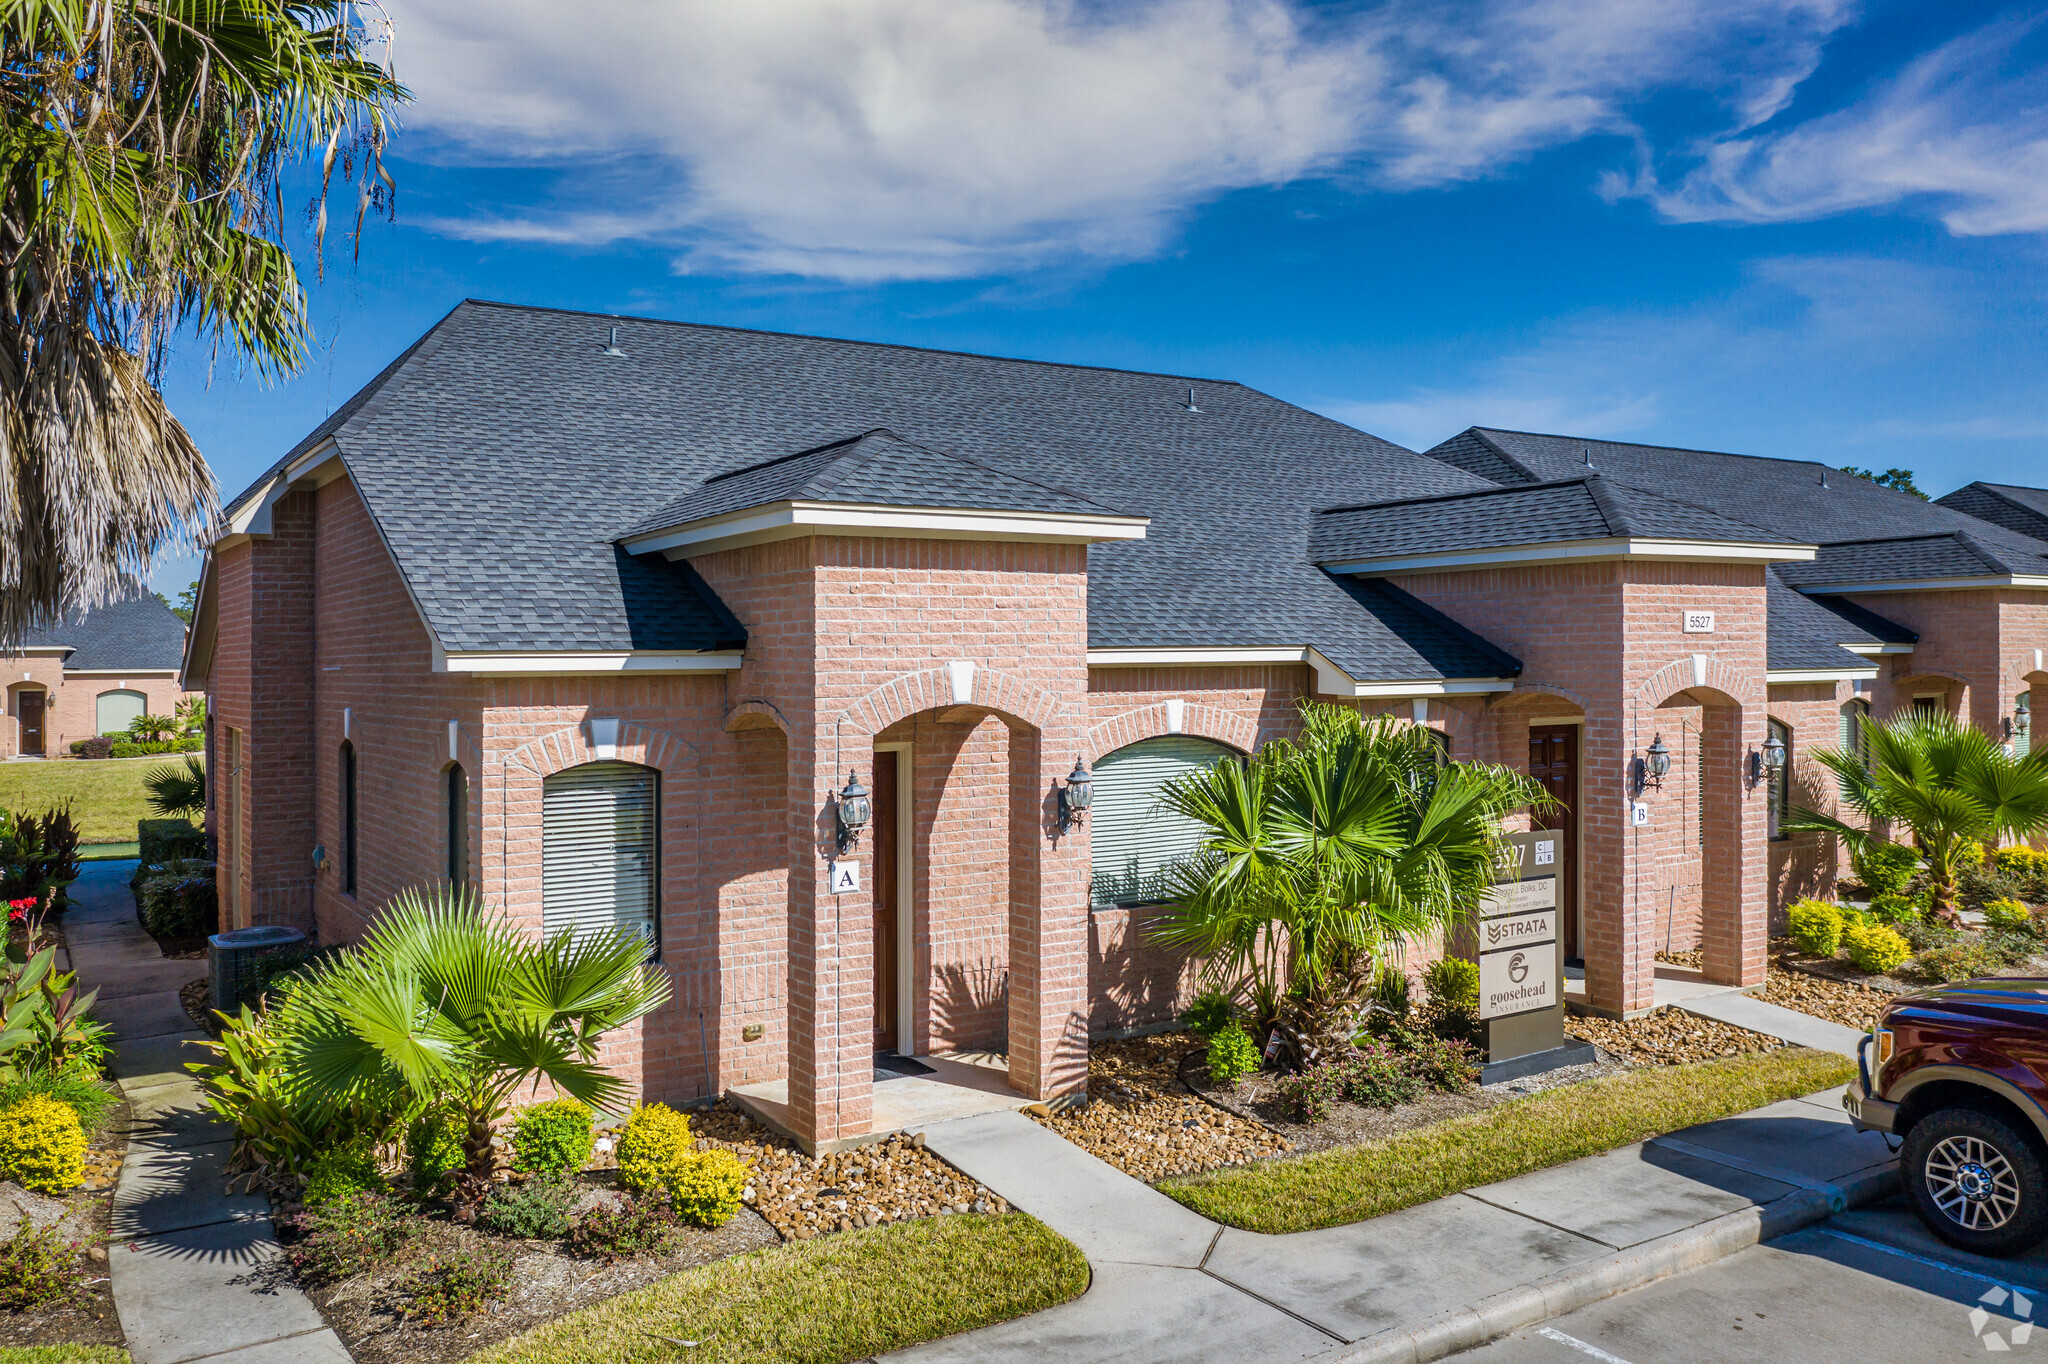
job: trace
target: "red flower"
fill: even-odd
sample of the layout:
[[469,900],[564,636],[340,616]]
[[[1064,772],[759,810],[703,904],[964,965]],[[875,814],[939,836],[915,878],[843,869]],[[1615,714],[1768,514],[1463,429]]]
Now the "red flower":
[[35,896],[23,899],[8,901],[10,908],[19,914],[36,907],[38,901]]

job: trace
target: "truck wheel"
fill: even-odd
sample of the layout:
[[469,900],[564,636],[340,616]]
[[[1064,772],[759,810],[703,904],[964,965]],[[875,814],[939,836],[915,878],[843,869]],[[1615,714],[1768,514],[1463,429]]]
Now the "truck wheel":
[[1961,1249],[1989,1256],[2010,1256],[2028,1249],[2048,1235],[2048,1172],[2034,1143],[2007,1120],[1976,1108],[1940,1109],[1914,1123],[1903,1143],[1901,1176],[1920,1218],[1937,1237]]

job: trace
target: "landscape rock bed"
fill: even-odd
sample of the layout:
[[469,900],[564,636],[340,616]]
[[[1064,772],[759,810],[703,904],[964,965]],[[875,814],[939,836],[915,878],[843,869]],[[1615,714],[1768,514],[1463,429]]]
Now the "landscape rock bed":
[[1771,1050],[1787,1045],[1778,1039],[1735,1026],[1689,1014],[1668,1005],[1636,1019],[1616,1020],[1587,1015],[1568,1015],[1563,1025],[1566,1035],[1592,1043],[1602,1051],[1627,1063],[1674,1065]]
[[1872,1025],[1878,1012],[1898,992],[1801,970],[1788,970],[1774,966],[1767,974],[1766,986],[1759,997],[1767,1002],[1864,1031]]
[[1292,1151],[1293,1144],[1262,1124],[1224,1110],[1188,1092],[1179,1080],[1181,1058],[1200,1042],[1185,1032],[1096,1043],[1090,1053],[1088,1105],[1074,1111],[1047,1111],[1037,1106],[1025,1112],[1035,1121],[1135,1178],[1149,1182],[1174,1175],[1245,1163]]
[[926,1150],[922,1136],[895,1135],[870,1145],[814,1157],[758,1123],[723,1098],[710,1113],[691,1115],[697,1149],[729,1149],[750,1167],[751,1180],[745,1198],[785,1239],[804,1240],[819,1234],[926,1216],[1009,1211],[1006,1201]]

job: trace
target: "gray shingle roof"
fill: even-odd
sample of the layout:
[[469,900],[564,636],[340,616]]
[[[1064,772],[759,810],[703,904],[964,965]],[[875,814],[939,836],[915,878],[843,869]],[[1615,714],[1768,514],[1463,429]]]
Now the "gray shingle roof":
[[[706,479],[883,426],[905,441],[1035,485],[1072,484],[1105,506],[1150,514],[1146,539],[1090,547],[1090,645],[1315,647],[1356,678],[1425,681],[1450,675],[1307,558],[1308,508],[1481,488],[1480,478],[1236,384],[677,323],[654,322],[465,302],[297,448],[303,452],[330,435],[444,648],[454,652],[716,647],[690,611],[649,617],[649,599],[667,600],[654,568],[618,555],[613,540]],[[600,353],[615,321],[625,359]],[[1191,383],[1201,412],[1184,410]]]
[[1630,537],[1772,544],[1774,537],[1759,528],[1665,496],[1625,486],[1599,475],[1554,482],[1485,488],[1438,496],[1331,509],[1317,516],[1310,537],[1310,554],[1324,563],[1410,554]]
[[1888,642],[1864,624],[1826,602],[1803,595],[1784,582],[1777,565],[1766,577],[1767,631],[1767,667],[1772,670],[1834,670],[1870,668],[1871,661],[1840,646],[1847,644],[1870,645]]
[[626,530],[628,535],[667,528],[743,509],[794,500],[858,504],[1017,511],[1094,516],[1130,515],[1074,493],[905,441],[886,429],[878,429],[812,449],[714,475]]
[[138,585],[122,598],[92,610],[70,616],[51,627],[30,633],[22,642],[24,646],[69,646],[63,667],[68,671],[141,671],[176,670],[182,663],[186,626],[160,599]]
[[2048,541],[2048,490],[2012,485],[1994,484],[1978,481],[1957,489],[1935,500],[1939,504],[2037,540]]
[[1334,578],[1355,601],[1414,652],[1417,662],[1444,678],[1477,679],[1513,678],[1522,672],[1522,662],[1448,616],[1383,579],[1340,574]]
[[[1845,597],[1822,594],[1805,595],[1806,600],[1833,612],[1846,624],[1861,631],[1879,644],[1917,644],[1920,634]],[[1852,639],[1846,642],[1859,642]]]
[[1821,547],[1813,561],[1785,567],[1786,580],[1799,587],[1934,579],[2002,577],[2017,575],[2048,575],[2048,559],[2037,553],[2015,552],[2010,546],[1989,544],[1980,535],[1957,531],[1940,534],[1832,543]]
[[[2039,556],[2042,544],[1951,508],[1889,489],[1812,462],[1475,427],[1426,452],[1435,458],[1500,482],[1545,482],[1598,473],[1622,483],[1709,509],[1764,530],[1783,542],[1814,544],[1967,533],[1998,550],[2024,556]],[[1512,479],[1486,471],[1511,470]]]

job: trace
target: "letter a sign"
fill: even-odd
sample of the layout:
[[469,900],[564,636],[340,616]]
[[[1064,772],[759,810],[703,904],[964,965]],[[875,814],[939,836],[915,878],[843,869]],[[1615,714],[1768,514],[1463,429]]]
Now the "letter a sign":
[[829,863],[829,892],[835,895],[856,892],[860,889],[860,865],[856,862],[841,862],[835,861]]

